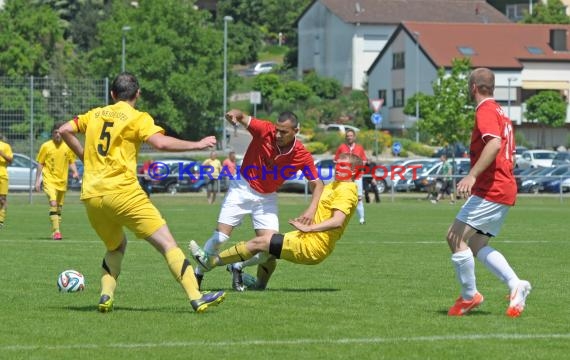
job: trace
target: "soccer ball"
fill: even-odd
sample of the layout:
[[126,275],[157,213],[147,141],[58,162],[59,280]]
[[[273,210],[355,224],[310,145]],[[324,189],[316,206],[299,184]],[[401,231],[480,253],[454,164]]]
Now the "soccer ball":
[[57,281],[57,285],[60,292],[75,292],[82,291],[85,287],[85,283],[84,276],[79,272],[75,270],[66,270],[59,274]]

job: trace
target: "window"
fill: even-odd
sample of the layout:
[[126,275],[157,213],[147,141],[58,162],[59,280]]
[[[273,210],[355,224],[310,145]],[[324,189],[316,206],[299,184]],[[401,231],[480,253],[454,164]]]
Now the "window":
[[382,89],[378,90],[378,99],[383,99],[385,103],[386,101],[386,93],[387,93],[385,89]]
[[472,56],[476,54],[475,50],[473,48],[466,46],[459,46],[458,49],[461,54],[467,56]]
[[404,105],[404,89],[397,89],[393,90],[393,107],[403,107]]
[[364,35],[363,51],[368,52],[380,52],[387,41],[387,36],[385,35]]
[[528,46],[527,49],[527,51],[531,54],[536,55],[540,55],[544,54],[543,50],[541,48],[532,46]]
[[404,53],[402,52],[398,52],[400,53],[393,53],[393,65],[392,69],[401,69],[405,68],[405,64]]

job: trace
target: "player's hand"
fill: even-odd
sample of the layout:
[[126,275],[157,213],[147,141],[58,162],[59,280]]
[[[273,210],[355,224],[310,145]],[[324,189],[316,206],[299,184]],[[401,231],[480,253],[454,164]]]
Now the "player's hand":
[[34,188],[34,189],[36,192],[40,192],[41,184],[36,184]]
[[310,225],[300,222],[297,217],[297,219],[291,219],[288,221],[289,223],[290,224],[298,230],[302,232],[309,232],[310,230]]
[[236,109],[232,109],[226,113],[226,119],[233,125],[239,125],[243,120],[245,116],[245,114],[241,111]]
[[200,149],[204,149],[208,148],[213,147],[215,146],[217,141],[215,137],[216,136],[210,136],[203,138],[199,143]]
[[460,198],[468,198],[471,194],[472,188],[475,182],[476,178],[473,176],[468,174],[468,175],[463,178],[457,185],[457,196]]
[[305,213],[295,219],[294,220],[299,222],[299,223],[307,225],[311,225],[313,222],[313,217],[308,215],[308,214]]

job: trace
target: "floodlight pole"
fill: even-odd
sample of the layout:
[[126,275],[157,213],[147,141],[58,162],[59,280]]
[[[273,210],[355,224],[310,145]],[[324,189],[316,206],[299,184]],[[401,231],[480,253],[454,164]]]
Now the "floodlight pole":
[[125,72],[126,51],[126,32],[130,31],[131,29],[131,27],[127,25],[126,25],[122,27],[122,49],[121,68],[121,72]]
[[223,105],[222,128],[222,142],[221,140],[222,148],[222,152],[227,148],[226,130],[225,115],[227,112],[227,51],[227,35],[228,31],[227,27],[228,27],[227,23],[234,20],[231,16],[224,16],[223,21],[224,19],[224,30],[223,53],[224,51],[223,58],[224,63],[223,66]]
[[419,142],[419,130],[418,126],[419,118],[419,67],[419,39],[420,33],[418,32],[414,32],[414,35],[416,39],[416,94],[415,111],[416,125],[416,142]]

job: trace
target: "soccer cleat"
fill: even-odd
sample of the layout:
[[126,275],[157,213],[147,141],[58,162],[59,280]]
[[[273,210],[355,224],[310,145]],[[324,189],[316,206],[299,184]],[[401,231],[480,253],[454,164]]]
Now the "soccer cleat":
[[483,303],[484,299],[483,295],[478,292],[477,291],[471,300],[465,300],[460,296],[456,301],[454,305],[449,309],[448,314],[450,316],[462,316],[466,314]]
[[54,232],[52,236],[53,240],[62,240],[62,236],[60,232],[59,231],[55,231],[57,232]]
[[203,280],[204,276],[203,274],[194,273],[195,276],[197,281],[198,286],[199,290],[201,288],[201,284]]
[[243,285],[248,289],[255,289],[257,282],[257,278],[247,273],[242,271],[242,277]]
[[193,257],[198,263],[198,264],[202,266],[205,271],[209,271],[212,269],[212,265],[210,265],[210,259],[207,253],[193,240],[191,240],[189,244],[189,249]]
[[227,271],[231,273],[232,275],[232,287],[235,291],[242,292],[246,290],[246,288],[244,285],[242,276],[243,272],[241,269],[239,269],[232,264],[228,264],[230,265],[227,265]]
[[365,224],[365,219],[363,218],[362,217],[359,221],[360,224],[363,225]]
[[222,291],[218,291],[216,292],[204,292],[201,298],[195,300],[191,300],[191,305],[195,312],[202,313],[207,310],[208,307],[217,305],[222,302],[225,298],[225,293]]
[[99,312],[106,313],[112,311],[113,307],[113,301],[111,297],[107,295],[102,295],[99,302],[98,307]]
[[519,317],[524,310],[526,303],[526,298],[529,294],[532,288],[530,283],[525,280],[521,280],[517,286],[514,291],[511,292],[510,299],[510,303],[506,313],[507,316],[515,318],[515,317]]

